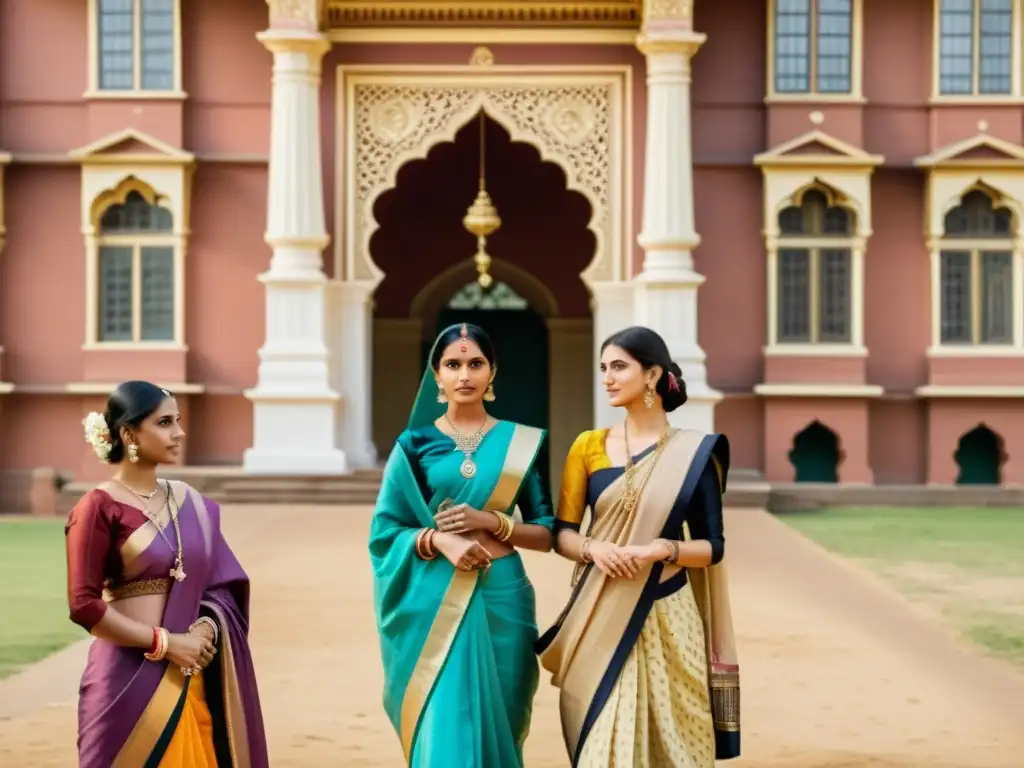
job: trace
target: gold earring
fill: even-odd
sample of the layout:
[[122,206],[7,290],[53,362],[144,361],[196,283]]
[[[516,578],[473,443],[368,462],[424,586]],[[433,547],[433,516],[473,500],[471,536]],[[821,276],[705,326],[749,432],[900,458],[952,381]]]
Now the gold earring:
[[134,443],[128,443],[127,450],[129,461],[136,464],[139,460],[138,446]]
[[485,401],[492,402],[496,400],[496,396],[494,390],[493,379],[488,385],[483,398]]
[[652,408],[654,404],[654,392],[653,388],[649,385],[645,390],[643,399],[645,407],[648,409]]
[[448,402],[448,399],[444,390],[443,386],[439,380],[437,383],[438,389],[437,402],[443,404]]

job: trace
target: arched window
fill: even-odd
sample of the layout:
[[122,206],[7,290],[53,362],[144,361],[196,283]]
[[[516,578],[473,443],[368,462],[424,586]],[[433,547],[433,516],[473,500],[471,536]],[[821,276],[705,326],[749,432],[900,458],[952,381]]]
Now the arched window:
[[1008,208],[994,208],[992,199],[982,191],[975,190],[964,196],[960,204],[945,216],[943,239],[940,245],[940,343],[950,345],[1011,345],[1014,337],[1013,249],[1014,221]]
[[830,206],[825,194],[816,188],[803,194],[800,205],[786,208],[779,215],[779,237],[776,273],[777,309],[776,342],[780,344],[795,343],[847,343],[851,341],[852,277],[855,224],[854,214],[846,208]]
[[99,290],[97,335],[100,342],[129,342],[172,341],[175,337],[175,245],[172,216],[167,209],[149,202],[137,190],[128,192],[123,202],[111,205],[103,212],[99,222],[98,253]]

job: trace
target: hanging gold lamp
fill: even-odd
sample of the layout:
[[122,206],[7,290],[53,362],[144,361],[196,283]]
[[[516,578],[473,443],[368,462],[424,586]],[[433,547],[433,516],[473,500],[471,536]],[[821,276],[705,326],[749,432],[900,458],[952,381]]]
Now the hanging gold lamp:
[[492,259],[486,250],[486,238],[501,226],[501,219],[486,189],[485,180],[485,138],[486,116],[482,109],[479,117],[480,135],[479,188],[476,198],[469,207],[463,221],[463,225],[469,232],[477,237],[477,251],[474,257],[478,274],[477,281],[482,288],[487,289],[494,283],[489,271]]

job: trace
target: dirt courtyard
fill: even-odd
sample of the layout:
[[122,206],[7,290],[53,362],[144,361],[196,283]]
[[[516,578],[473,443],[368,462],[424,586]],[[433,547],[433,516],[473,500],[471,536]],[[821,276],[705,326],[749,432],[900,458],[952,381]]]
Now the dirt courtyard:
[[[1021,768],[1024,764],[1024,732],[1019,728],[1024,704],[1024,678],[1007,667],[976,656],[869,576],[836,560],[760,510],[729,510],[726,530],[741,663],[744,757],[726,764],[767,768]],[[226,534],[253,580],[252,639],[274,768],[349,768],[402,766],[401,751],[380,704],[382,676],[372,612],[370,570],[365,546],[370,510],[365,508],[239,507],[225,510]],[[0,765],[21,768],[66,768],[75,765],[75,693],[84,657],[84,642],[0,683]],[[530,768],[568,767],[558,725],[556,693],[543,674],[524,762]],[[555,616],[567,594],[568,566],[556,556],[528,554],[525,559],[537,590],[541,628]]]

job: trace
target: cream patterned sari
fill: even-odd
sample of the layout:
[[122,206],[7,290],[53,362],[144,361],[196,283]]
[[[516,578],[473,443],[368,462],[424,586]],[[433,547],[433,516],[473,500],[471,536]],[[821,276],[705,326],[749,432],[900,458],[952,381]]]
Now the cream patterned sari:
[[[739,755],[739,679],[724,563],[690,570],[659,563],[646,565],[634,579],[610,579],[591,564],[583,572],[562,615],[536,643],[543,667],[552,673],[552,683],[561,689],[560,706],[564,739],[574,767],[631,768],[635,765],[672,768],[712,768],[716,759],[728,759]],[[710,461],[718,472],[720,492],[724,489],[730,451],[725,436],[673,430],[659,458],[656,451],[636,463],[638,475],[650,473],[638,504],[630,511],[623,502],[624,476],[619,476],[601,493],[594,506],[590,536],[622,545],[645,544],[657,538],[688,538],[687,518],[706,510],[690,508],[699,479]]]

